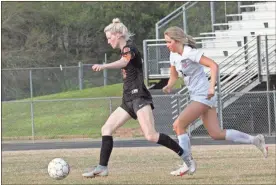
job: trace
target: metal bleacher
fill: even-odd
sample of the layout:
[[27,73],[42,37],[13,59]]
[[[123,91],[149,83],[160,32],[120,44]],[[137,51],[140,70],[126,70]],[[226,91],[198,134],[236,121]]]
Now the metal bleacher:
[[[228,21],[224,23],[213,23],[214,32],[200,33],[200,37],[194,37],[197,43],[198,48],[204,52],[204,55],[212,59],[219,64],[220,72],[217,89],[220,94],[218,101],[223,101],[223,109],[232,104],[238,98],[228,95],[234,92],[248,92],[267,78],[268,73],[267,68],[269,65],[269,74],[276,74],[276,29],[275,25],[276,19],[275,15],[276,9],[276,2],[260,2],[250,5],[240,5],[241,14],[230,14],[226,15]],[[148,85],[150,80],[157,79],[169,79],[169,52],[163,39],[153,39],[151,40],[144,40],[143,44],[144,50],[144,56],[145,78]],[[184,86],[172,99],[172,107],[177,107],[172,109],[172,119],[176,119],[180,111],[184,109],[188,103],[188,90]],[[189,129],[190,133],[202,125],[201,120],[197,120]],[[208,68],[204,70],[209,77],[210,72]]]
[[[198,45],[199,49],[203,50],[205,56],[211,58],[219,64],[238,49],[243,47],[250,40],[259,35],[275,35],[275,10],[275,2],[264,2],[260,3],[256,3],[251,5],[240,5],[241,13],[239,14],[232,14],[226,15],[228,21],[225,23],[213,23],[214,32],[200,33],[200,37],[194,37]],[[150,40],[144,40],[144,53],[148,53],[145,57],[146,62],[145,65],[145,75],[146,81],[157,79],[165,79],[169,77],[169,52],[166,47],[163,39],[152,39]],[[271,39],[269,45],[274,41]]]

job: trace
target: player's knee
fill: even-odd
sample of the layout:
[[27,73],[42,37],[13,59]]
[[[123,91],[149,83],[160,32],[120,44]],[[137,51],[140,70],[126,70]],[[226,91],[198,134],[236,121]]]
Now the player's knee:
[[173,130],[176,131],[177,131],[178,126],[175,122],[173,125]]
[[177,131],[180,127],[181,129],[180,124],[179,118],[178,120],[177,118],[173,124],[173,130],[176,131]]
[[111,135],[112,134],[112,130],[106,125],[103,125],[101,129],[102,136],[103,135]]
[[174,131],[178,134],[180,134],[184,132],[185,132],[186,128],[181,125],[180,126],[180,121],[178,120],[176,120],[173,125],[173,131]]

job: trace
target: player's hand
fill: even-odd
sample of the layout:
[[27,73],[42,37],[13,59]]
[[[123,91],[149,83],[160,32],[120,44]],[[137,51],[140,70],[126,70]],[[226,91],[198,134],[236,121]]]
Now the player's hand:
[[104,65],[100,64],[95,64],[92,66],[92,70],[95,71],[100,71],[104,69]]
[[172,89],[171,87],[167,85],[168,86],[163,87],[163,89],[162,89],[164,93],[168,94],[169,93],[173,90]]
[[207,99],[210,99],[214,96],[215,92],[215,88],[214,87],[210,87],[208,91]]

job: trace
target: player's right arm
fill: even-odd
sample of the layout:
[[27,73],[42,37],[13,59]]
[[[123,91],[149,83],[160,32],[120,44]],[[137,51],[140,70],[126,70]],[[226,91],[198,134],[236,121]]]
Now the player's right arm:
[[178,72],[176,70],[175,66],[171,66],[170,69],[170,77],[167,85],[163,88],[163,92],[166,93],[170,93],[172,89],[176,83],[176,82],[178,79]]
[[96,71],[100,71],[106,69],[118,69],[126,67],[131,60],[135,57],[135,53],[134,49],[128,46],[125,46],[121,54],[121,59],[111,63],[103,64],[94,64],[92,67],[93,70]]
[[163,92],[166,93],[170,93],[172,89],[176,83],[176,82],[178,79],[178,73],[175,66],[175,62],[173,57],[171,53],[170,56],[170,65],[171,63],[170,70],[170,77],[167,85],[163,88]]

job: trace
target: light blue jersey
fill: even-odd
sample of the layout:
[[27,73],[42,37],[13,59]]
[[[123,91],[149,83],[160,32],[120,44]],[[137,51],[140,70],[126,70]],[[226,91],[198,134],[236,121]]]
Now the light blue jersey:
[[177,71],[181,73],[184,79],[185,84],[187,87],[189,91],[191,98],[191,100],[198,101],[202,103],[206,104],[211,107],[214,107],[216,103],[216,96],[212,97],[210,100],[206,99],[207,97],[208,91],[210,84],[206,75],[204,71],[204,66],[199,63],[201,58],[203,54],[203,52],[197,49],[192,48],[186,45],[185,44],[184,49],[182,55],[180,55],[177,53],[170,52],[170,65],[175,66]]

